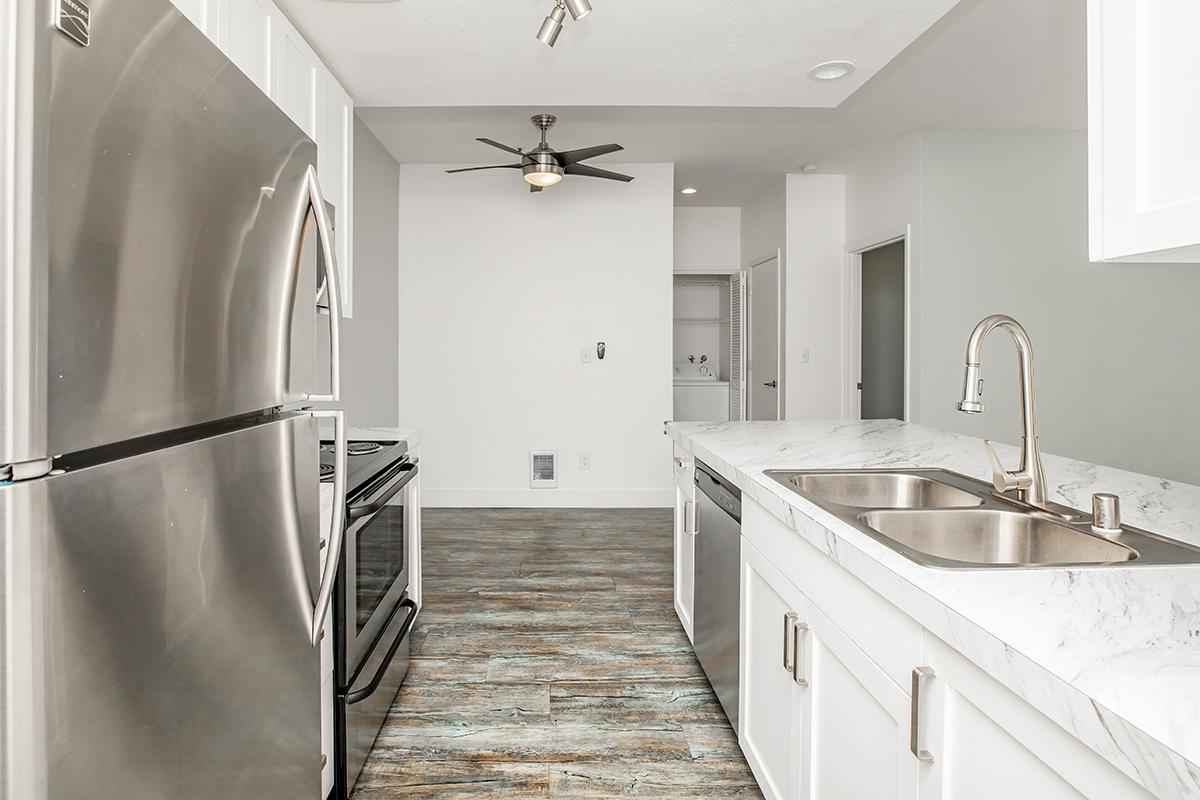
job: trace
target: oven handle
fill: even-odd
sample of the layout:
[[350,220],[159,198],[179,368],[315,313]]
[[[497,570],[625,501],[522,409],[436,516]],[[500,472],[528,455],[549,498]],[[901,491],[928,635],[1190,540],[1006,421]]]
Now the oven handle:
[[404,477],[386,486],[372,498],[364,502],[353,505],[348,508],[347,516],[350,521],[354,521],[364,517],[372,515],[382,510],[390,499],[406,486],[416,476],[418,469],[417,462],[413,461],[400,467],[400,471],[405,473]]
[[400,603],[398,608],[403,607],[408,609],[408,614],[398,634],[390,646],[371,682],[361,689],[346,693],[345,698],[346,705],[352,705],[367,699],[378,688],[391,664],[394,657],[404,639],[408,636],[417,615],[416,604],[411,598],[405,597]]

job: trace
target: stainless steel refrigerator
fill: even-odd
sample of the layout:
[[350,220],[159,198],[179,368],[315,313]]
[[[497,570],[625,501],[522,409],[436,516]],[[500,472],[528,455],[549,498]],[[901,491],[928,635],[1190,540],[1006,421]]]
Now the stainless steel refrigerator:
[[[336,572],[345,490],[345,433],[340,411],[309,412],[310,402],[338,400],[339,298],[328,216],[316,178],[317,146],[166,0],[0,0],[0,310],[0,604],[2,608],[2,796],[8,800],[139,798],[297,798],[319,796],[321,764],[319,632]],[[317,416],[334,416],[339,452],[329,557],[321,568]],[[317,330],[326,324],[333,352],[318,359]],[[333,315],[319,316],[316,299],[323,279]]]

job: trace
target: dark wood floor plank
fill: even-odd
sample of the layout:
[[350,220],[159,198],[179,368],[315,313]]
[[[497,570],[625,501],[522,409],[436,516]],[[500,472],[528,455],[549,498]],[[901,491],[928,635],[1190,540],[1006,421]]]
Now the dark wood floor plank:
[[646,760],[559,764],[553,765],[550,771],[551,797],[582,799],[624,797],[660,798],[718,798],[729,797],[758,798],[762,797],[745,762],[740,759],[723,762],[659,762]]
[[621,797],[682,798],[761,797],[730,728],[674,614],[672,586],[672,527],[670,510],[426,509],[423,513],[424,605],[414,630],[410,671],[360,779],[354,800],[393,798],[602,798]]

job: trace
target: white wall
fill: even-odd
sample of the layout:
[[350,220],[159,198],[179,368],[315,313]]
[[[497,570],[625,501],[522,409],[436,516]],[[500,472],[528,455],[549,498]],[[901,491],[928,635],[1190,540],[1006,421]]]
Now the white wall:
[[1009,313],[1025,325],[1034,343],[1040,442],[1044,451],[1200,484],[1200,426],[1195,423],[1195,398],[1200,395],[1200,360],[1190,353],[1200,336],[1200,318],[1194,302],[1200,295],[1200,268],[1183,265],[1092,264],[1088,260],[1086,143],[1084,133],[1009,131],[923,131],[861,159],[847,176],[847,241],[852,244],[905,223],[913,226],[909,266],[920,275],[919,360],[921,403],[913,421],[1016,444],[1020,433],[1015,349],[1002,332],[985,346],[986,411],[975,417],[957,412],[966,342],[974,323],[989,313]]
[[[903,234],[907,235],[907,262],[909,346],[908,420],[922,421],[925,407],[922,374],[924,360],[922,352],[924,323],[921,249],[923,236],[921,191],[923,134],[919,132],[880,145],[862,154],[846,176],[846,251],[860,250]],[[844,392],[849,392],[850,374],[844,373]]]
[[741,236],[741,209],[736,207],[679,207],[674,210],[674,267],[676,271],[700,271],[719,270],[736,271],[743,266],[740,246]]
[[786,176],[779,176],[756,195],[741,209],[741,264],[744,269],[786,247]]
[[[787,298],[787,199],[786,176],[780,176],[768,184],[742,208],[741,221],[741,260],[743,269],[748,269],[753,265],[779,253],[781,257],[781,275],[780,290],[783,294],[784,309],[781,324],[781,356],[785,365],[784,374],[779,376],[780,408],[786,413],[789,389],[786,368],[788,353],[786,348],[788,317],[786,306]],[[748,364],[753,361],[751,328],[749,323],[750,301],[747,297],[747,326],[746,341]],[[745,401],[748,409],[753,387],[748,383]],[[753,379],[753,375],[748,371],[747,380]]]
[[845,178],[841,175],[789,174],[786,179],[786,234],[785,417],[789,419],[836,419],[842,417],[843,391],[843,290],[845,270]]
[[349,425],[390,426],[398,424],[398,274],[398,211],[399,165],[362,121],[356,117],[354,123],[354,191],[355,313],[353,318],[344,320],[342,345],[343,403]]
[[[669,444],[661,424],[671,417],[673,166],[668,163],[608,166],[637,177],[631,184],[575,178],[541,194],[526,193],[518,175],[504,171],[446,175],[443,166],[402,166],[400,191],[401,375],[400,420],[423,428],[423,491],[427,505],[439,506],[669,506],[673,500]],[[558,490],[528,489],[528,451],[557,448],[561,460]],[[600,362],[593,357],[597,340],[607,342],[607,357]],[[591,453],[591,470],[579,470],[579,454]],[[592,363],[581,363],[581,348],[593,352]]]
[[1195,401],[1200,395],[1200,359],[1194,352],[1200,337],[1200,270],[1195,265],[1093,264],[1088,261],[1086,138],[1083,133],[934,131],[923,135],[923,266],[925,282],[925,390],[927,423],[1015,443],[1019,434],[1015,350],[1002,334],[985,347],[984,377],[988,388],[985,414],[973,417],[955,412],[954,403],[960,393],[962,355],[972,326],[987,313],[1007,312],[1026,325],[1034,345],[1041,446],[1045,451],[1200,484],[1200,430]]

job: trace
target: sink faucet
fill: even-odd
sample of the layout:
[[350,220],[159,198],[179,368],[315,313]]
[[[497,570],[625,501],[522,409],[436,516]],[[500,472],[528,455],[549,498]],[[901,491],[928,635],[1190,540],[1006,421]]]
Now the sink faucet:
[[1021,461],[1018,471],[1009,471],[1004,468],[990,441],[984,441],[992,466],[994,487],[1001,493],[1016,490],[1018,498],[1033,506],[1045,507],[1046,501],[1045,479],[1039,451],[1036,427],[1036,413],[1033,392],[1033,363],[1031,342],[1025,329],[1014,318],[999,314],[986,317],[973,330],[967,346],[965,376],[962,400],[957,404],[961,412],[977,414],[983,411],[982,396],[981,357],[982,345],[990,332],[999,327],[1005,328],[1011,336],[1019,353],[1023,433]]

